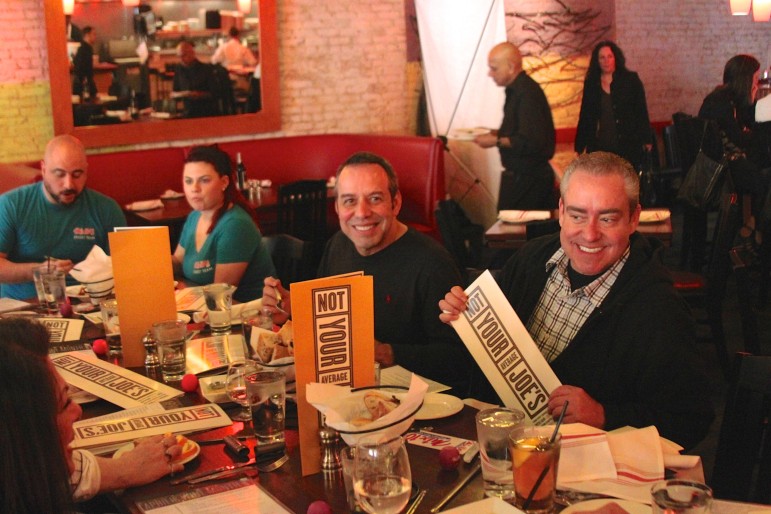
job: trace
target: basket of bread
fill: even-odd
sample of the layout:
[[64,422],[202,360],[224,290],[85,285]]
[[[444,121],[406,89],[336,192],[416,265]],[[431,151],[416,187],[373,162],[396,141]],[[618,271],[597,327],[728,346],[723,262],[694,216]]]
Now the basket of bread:
[[295,366],[292,321],[288,320],[278,332],[257,327],[253,327],[249,341],[250,345],[251,357],[264,367],[275,368],[284,372],[286,376],[287,391],[293,391],[295,386]]
[[414,420],[417,412],[421,407],[429,385],[413,374],[409,388],[394,386],[376,386],[354,389],[348,387],[328,384],[311,383],[306,386],[306,400],[326,416],[326,424],[339,432],[345,443],[353,447],[363,435],[378,434],[388,437],[394,437],[402,434],[408,430]]

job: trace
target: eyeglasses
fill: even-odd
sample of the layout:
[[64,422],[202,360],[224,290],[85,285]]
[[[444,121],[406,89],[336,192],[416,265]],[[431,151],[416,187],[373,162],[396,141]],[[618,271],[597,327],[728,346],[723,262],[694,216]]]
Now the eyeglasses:
[[80,169],[69,171],[58,168],[51,170],[51,174],[56,178],[61,179],[65,178],[68,174],[74,179],[78,179],[86,173],[86,170]]

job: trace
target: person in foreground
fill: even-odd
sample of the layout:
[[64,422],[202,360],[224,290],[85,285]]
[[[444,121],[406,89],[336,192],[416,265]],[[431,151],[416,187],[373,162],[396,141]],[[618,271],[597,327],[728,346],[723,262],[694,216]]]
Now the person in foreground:
[[137,441],[135,448],[117,459],[97,457],[87,451],[70,449],[74,436],[73,424],[82,414],[81,407],[68,398],[68,386],[55,368],[48,355],[48,333],[43,325],[28,319],[0,319],[0,408],[4,414],[0,426],[0,460],[3,471],[0,475],[0,512],[15,513],[59,513],[75,511],[74,502],[88,499],[98,493],[146,484],[185,467],[170,462],[182,452],[173,436],[154,436]]
[[554,173],[548,161],[553,157],[555,149],[555,131],[551,110],[545,95],[539,85],[522,70],[522,54],[515,45],[505,42],[497,45],[490,51],[488,57],[489,75],[499,87],[505,87],[506,95],[503,119],[499,129],[476,137],[474,142],[482,148],[498,147],[502,163],[505,169],[501,178],[498,209],[552,209],[552,195],[554,183]]
[[[443,324],[436,318],[436,303],[451,285],[459,282],[460,275],[449,253],[435,241],[397,220],[402,204],[397,177],[389,163],[382,157],[361,151],[349,157],[337,170],[335,208],[339,217],[341,230],[333,236],[327,244],[318,271],[318,277],[331,276],[360,270],[374,278],[375,359],[384,367],[397,364],[426,377],[449,385],[459,394],[465,394],[468,386],[469,367],[472,362],[464,345],[449,326]],[[288,314],[278,309],[278,292],[283,300],[281,304],[285,310],[291,305],[289,292],[277,278],[269,277],[264,280],[263,305],[274,314],[274,321],[282,323]]]
[[175,273],[191,285],[204,285],[214,283],[226,283],[237,286],[234,298],[243,303],[260,297],[264,278],[276,273],[269,253],[262,241],[254,210],[237,190],[229,155],[218,148],[207,146],[193,147],[187,157],[183,173],[183,187],[188,202],[193,210],[186,220],[181,233],[179,243],[172,257]]
[[[560,233],[532,240],[507,262],[498,279],[499,285],[563,385],[552,391],[548,404],[550,414],[556,419],[565,402],[569,400],[564,422],[578,422],[609,430],[628,425],[636,427],[655,425],[660,433],[689,449],[704,437],[715,414],[708,395],[709,385],[694,348],[694,324],[689,309],[673,288],[672,281],[659,256],[661,243],[636,233],[640,213],[638,176],[629,163],[612,153],[598,152],[581,155],[567,167],[562,180],[559,207]],[[439,304],[441,321],[452,322],[466,307],[467,298],[462,288],[454,287]]]
[[636,168],[643,163],[645,150],[651,151],[653,141],[644,88],[638,74],[627,69],[624,54],[618,46],[611,41],[602,41],[594,47],[585,81],[575,143],[576,153],[591,152],[599,150],[613,152],[628,160]]
[[14,189],[0,196],[0,292],[0,296],[21,299],[33,298],[36,294],[32,281],[33,269],[48,268],[69,272],[73,265],[86,257],[95,244],[108,253],[108,233],[117,226],[126,226],[125,216],[116,202],[107,196],[86,188],[88,165],[84,147],[78,139],[68,135],[54,137],[48,144],[41,165],[42,181]]

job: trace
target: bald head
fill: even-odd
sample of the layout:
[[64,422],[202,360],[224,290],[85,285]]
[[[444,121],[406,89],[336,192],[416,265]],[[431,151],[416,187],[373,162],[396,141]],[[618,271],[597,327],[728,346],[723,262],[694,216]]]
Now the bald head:
[[518,48],[514,45],[508,42],[497,44],[489,53],[488,58],[489,75],[499,87],[505,87],[512,83],[517,76],[522,70],[522,56]]
[[85,187],[86,179],[87,162],[84,145],[76,138],[69,135],[62,135],[54,138],[47,144],[43,160],[41,164],[41,172],[43,184],[47,199],[52,203],[63,205],[73,204]]

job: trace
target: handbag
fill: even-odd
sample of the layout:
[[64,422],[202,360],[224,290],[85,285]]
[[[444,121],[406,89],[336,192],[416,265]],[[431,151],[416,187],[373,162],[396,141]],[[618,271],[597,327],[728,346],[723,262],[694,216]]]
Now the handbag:
[[708,123],[705,123],[699,151],[693,163],[689,169],[677,194],[677,199],[695,208],[706,210],[718,207],[721,196],[720,192],[725,181],[727,159],[725,153],[720,161],[716,161],[707,155],[702,148]]

